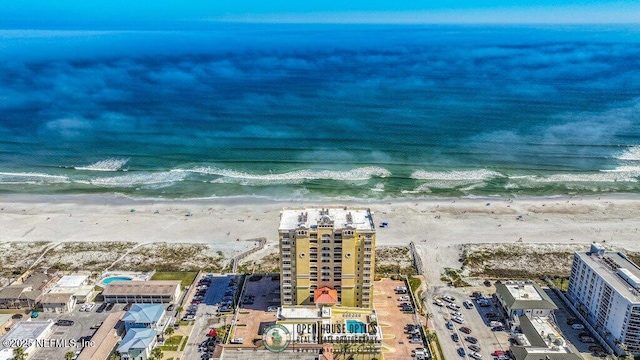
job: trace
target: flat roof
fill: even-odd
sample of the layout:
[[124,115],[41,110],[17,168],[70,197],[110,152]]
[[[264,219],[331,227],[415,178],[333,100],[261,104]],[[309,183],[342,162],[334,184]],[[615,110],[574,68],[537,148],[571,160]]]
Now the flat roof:
[[51,319],[47,321],[26,321],[18,322],[8,333],[4,335],[3,340],[12,340],[37,339],[45,333],[50,330],[54,323]]
[[40,303],[50,304],[53,303],[67,303],[73,295],[72,293],[47,293],[42,296],[40,300]]
[[619,293],[624,297],[635,303],[640,302],[640,293],[634,287],[632,283],[628,282],[617,273],[621,269],[625,269],[625,272],[640,279],[640,268],[626,257],[622,252],[612,252],[606,251],[601,255],[590,252],[578,252],[574,253]]
[[57,287],[77,287],[82,286],[84,282],[88,279],[88,276],[84,275],[64,275],[56,284]]
[[496,282],[496,291],[504,300],[508,308],[513,309],[557,309],[556,305],[540,286],[531,281],[508,281],[504,282]]
[[375,232],[375,225],[370,210],[365,208],[329,207],[331,208],[285,208],[281,213],[279,231],[288,231],[303,227],[311,229],[319,224],[333,224],[333,229],[347,229],[351,228],[361,231],[366,231]]
[[95,346],[88,346],[83,349],[77,360],[106,360],[116,345],[121,339],[118,334],[117,327],[118,323],[124,314],[124,311],[118,311],[113,313],[112,313],[105,319],[100,327],[93,336],[91,340],[95,343]]
[[49,292],[50,294],[59,293],[68,293],[70,292],[77,296],[87,296],[94,292],[94,286],[90,285],[82,285],[84,286],[72,287],[55,287],[51,288]]
[[131,295],[150,295],[155,296],[168,295],[172,295],[176,292],[176,288],[179,288],[181,284],[181,280],[151,280],[147,281],[124,281],[114,282],[107,285],[106,286],[103,292],[103,296],[115,296],[120,295],[124,296]]
[[524,315],[519,317],[520,327],[525,338],[523,344],[519,346],[512,346],[511,349],[515,356],[516,360],[537,360],[547,358],[557,360],[580,360],[580,356],[572,352],[571,348],[567,346],[567,341],[562,336],[560,332],[549,317],[536,317],[530,318]]

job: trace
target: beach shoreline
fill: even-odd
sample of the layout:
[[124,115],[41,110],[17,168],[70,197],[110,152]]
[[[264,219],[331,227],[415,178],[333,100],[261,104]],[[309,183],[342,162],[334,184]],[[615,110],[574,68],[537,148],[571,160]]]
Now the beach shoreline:
[[616,194],[615,195],[526,198],[462,198],[410,199],[379,201],[342,201],[320,202],[311,200],[281,201],[243,197],[209,200],[141,200],[113,195],[0,195],[0,242],[113,242],[188,244],[208,244],[220,249],[236,252],[242,240],[267,237],[266,247],[252,256],[259,260],[261,256],[278,251],[277,237],[280,211],[286,207],[323,207],[342,206],[371,208],[375,223],[387,222],[390,226],[377,229],[377,246],[405,246],[414,241],[419,255],[432,271],[427,280],[436,282],[442,269],[446,267],[459,267],[460,247],[465,244],[573,244],[586,247],[593,241],[603,242],[607,246],[640,252],[638,221],[633,221],[640,213],[640,197],[634,195]]

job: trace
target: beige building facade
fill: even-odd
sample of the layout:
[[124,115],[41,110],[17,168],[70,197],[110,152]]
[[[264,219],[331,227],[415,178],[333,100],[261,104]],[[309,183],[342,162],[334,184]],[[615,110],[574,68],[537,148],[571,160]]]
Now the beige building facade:
[[337,298],[333,300],[337,306],[372,308],[372,292],[375,264],[375,242],[376,230],[370,209],[356,208],[326,208],[284,209],[281,213],[281,219],[279,229],[279,239],[281,275],[281,300],[283,306],[302,305],[313,305],[322,295],[322,303],[326,305],[333,299],[317,291],[324,288],[335,290]]

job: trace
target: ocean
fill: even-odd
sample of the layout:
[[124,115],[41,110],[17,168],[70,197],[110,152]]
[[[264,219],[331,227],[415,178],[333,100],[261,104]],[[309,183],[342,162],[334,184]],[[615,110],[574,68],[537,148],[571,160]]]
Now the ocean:
[[195,28],[160,30],[120,29],[0,30],[0,194],[122,194],[135,198],[180,199],[249,196],[283,199],[383,199],[433,197],[546,196],[573,194],[640,193],[640,28],[631,26],[460,26],[214,24]]

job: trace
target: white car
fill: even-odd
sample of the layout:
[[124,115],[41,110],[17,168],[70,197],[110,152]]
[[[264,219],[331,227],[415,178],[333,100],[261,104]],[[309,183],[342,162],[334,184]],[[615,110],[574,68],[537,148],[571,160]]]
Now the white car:
[[239,337],[241,338],[234,338],[229,342],[232,344],[242,344],[243,342],[243,338]]
[[410,301],[410,297],[406,295],[404,296],[402,296],[398,298],[398,301]]
[[452,310],[456,310],[456,311],[460,309],[460,306],[456,305],[458,304],[451,303],[447,305],[447,309],[448,308]]
[[435,300],[433,303],[438,306],[443,307],[444,305],[444,303],[440,300]]
[[471,357],[475,359],[480,360],[482,359],[482,355],[480,353],[474,352],[473,353],[469,355]]
[[454,312],[453,311],[452,316],[457,317],[463,318],[463,314],[459,312]]
[[584,329],[584,325],[576,323],[577,324],[573,324],[572,327],[575,330],[582,330]]
[[464,320],[462,317],[456,316],[457,317],[453,317],[452,320],[453,321],[457,323],[461,324],[465,321]]

